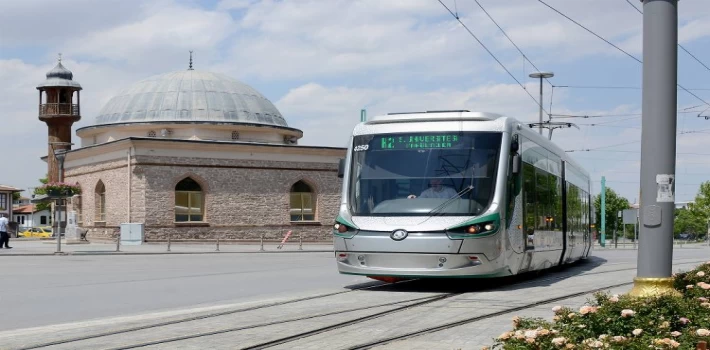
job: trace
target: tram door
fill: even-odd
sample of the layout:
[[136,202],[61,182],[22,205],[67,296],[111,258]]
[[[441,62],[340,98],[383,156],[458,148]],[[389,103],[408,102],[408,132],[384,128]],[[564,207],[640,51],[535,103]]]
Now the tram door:
[[534,240],[536,225],[536,194],[535,169],[532,164],[523,163],[523,187],[524,219],[522,232],[525,243],[525,250],[527,251],[534,250]]
[[530,164],[522,162],[522,183],[523,205],[523,223],[521,232],[523,241],[523,255],[519,271],[520,272],[528,271],[530,268],[535,247],[536,211],[535,200],[536,202],[535,185],[535,168]]

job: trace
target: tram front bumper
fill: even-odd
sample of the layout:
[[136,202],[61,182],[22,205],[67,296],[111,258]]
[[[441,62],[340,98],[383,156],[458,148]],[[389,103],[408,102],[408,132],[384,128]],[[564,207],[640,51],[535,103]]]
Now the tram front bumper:
[[351,252],[335,251],[339,273],[372,276],[392,276],[416,278],[427,277],[494,277],[508,275],[509,271],[505,266],[501,266],[495,261],[488,261],[483,254],[456,254],[392,253]]

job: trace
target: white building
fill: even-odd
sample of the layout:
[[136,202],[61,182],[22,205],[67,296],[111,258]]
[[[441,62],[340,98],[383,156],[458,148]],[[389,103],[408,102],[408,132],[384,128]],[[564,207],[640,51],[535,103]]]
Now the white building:
[[12,220],[18,223],[19,227],[24,228],[46,226],[50,226],[51,224],[52,216],[50,210],[46,209],[40,211],[36,210],[36,206],[33,203],[28,205],[24,205],[13,209],[13,215]]

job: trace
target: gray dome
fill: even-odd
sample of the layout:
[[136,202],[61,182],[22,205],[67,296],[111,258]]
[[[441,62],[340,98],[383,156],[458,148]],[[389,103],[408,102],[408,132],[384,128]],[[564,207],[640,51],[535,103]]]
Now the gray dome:
[[192,70],[185,70],[154,76],[138,82],[113,97],[101,110],[96,118],[96,124],[171,122],[241,123],[273,125],[287,127],[287,123],[274,105],[255,89],[230,77],[215,73]]
[[60,60],[55,67],[46,74],[46,78],[48,79],[55,78],[71,80],[73,79],[73,73],[62,65]]
[[46,73],[46,80],[38,85],[36,89],[42,89],[48,87],[69,87],[73,88],[77,90],[82,90],[81,85],[77,82],[73,81],[73,73],[61,64],[61,59],[53,69]]

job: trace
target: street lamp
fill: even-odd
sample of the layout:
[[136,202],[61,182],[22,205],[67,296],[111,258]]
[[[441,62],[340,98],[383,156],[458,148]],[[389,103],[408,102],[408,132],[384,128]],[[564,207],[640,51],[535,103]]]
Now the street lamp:
[[543,112],[543,79],[554,77],[554,73],[550,72],[535,72],[530,74],[529,73],[529,77],[534,78],[540,78],[540,91],[539,108],[540,106],[539,113],[539,132],[541,136],[542,134]]
[[[63,148],[55,148],[55,145],[60,146],[70,147],[74,143],[66,142],[50,142],[54,155],[58,162],[59,162],[58,177],[57,176],[59,182],[63,182],[64,174],[64,163],[66,156],[67,149]],[[61,236],[62,232],[61,227],[61,206],[64,204],[62,199],[57,199],[55,206],[55,219],[53,223],[54,228],[53,229],[57,237],[57,248],[56,253],[59,254],[61,253]]]
[[64,161],[65,161],[67,149],[54,149],[53,151],[56,158],[59,162],[59,171],[58,178],[59,182],[63,182]]
[[[63,201],[59,198],[55,207],[55,221],[57,240],[57,248],[56,253],[61,253],[61,206]],[[58,178],[59,182],[63,182],[63,175],[64,161],[66,157],[66,149],[54,149],[54,154],[56,158],[59,162],[59,171]]]

